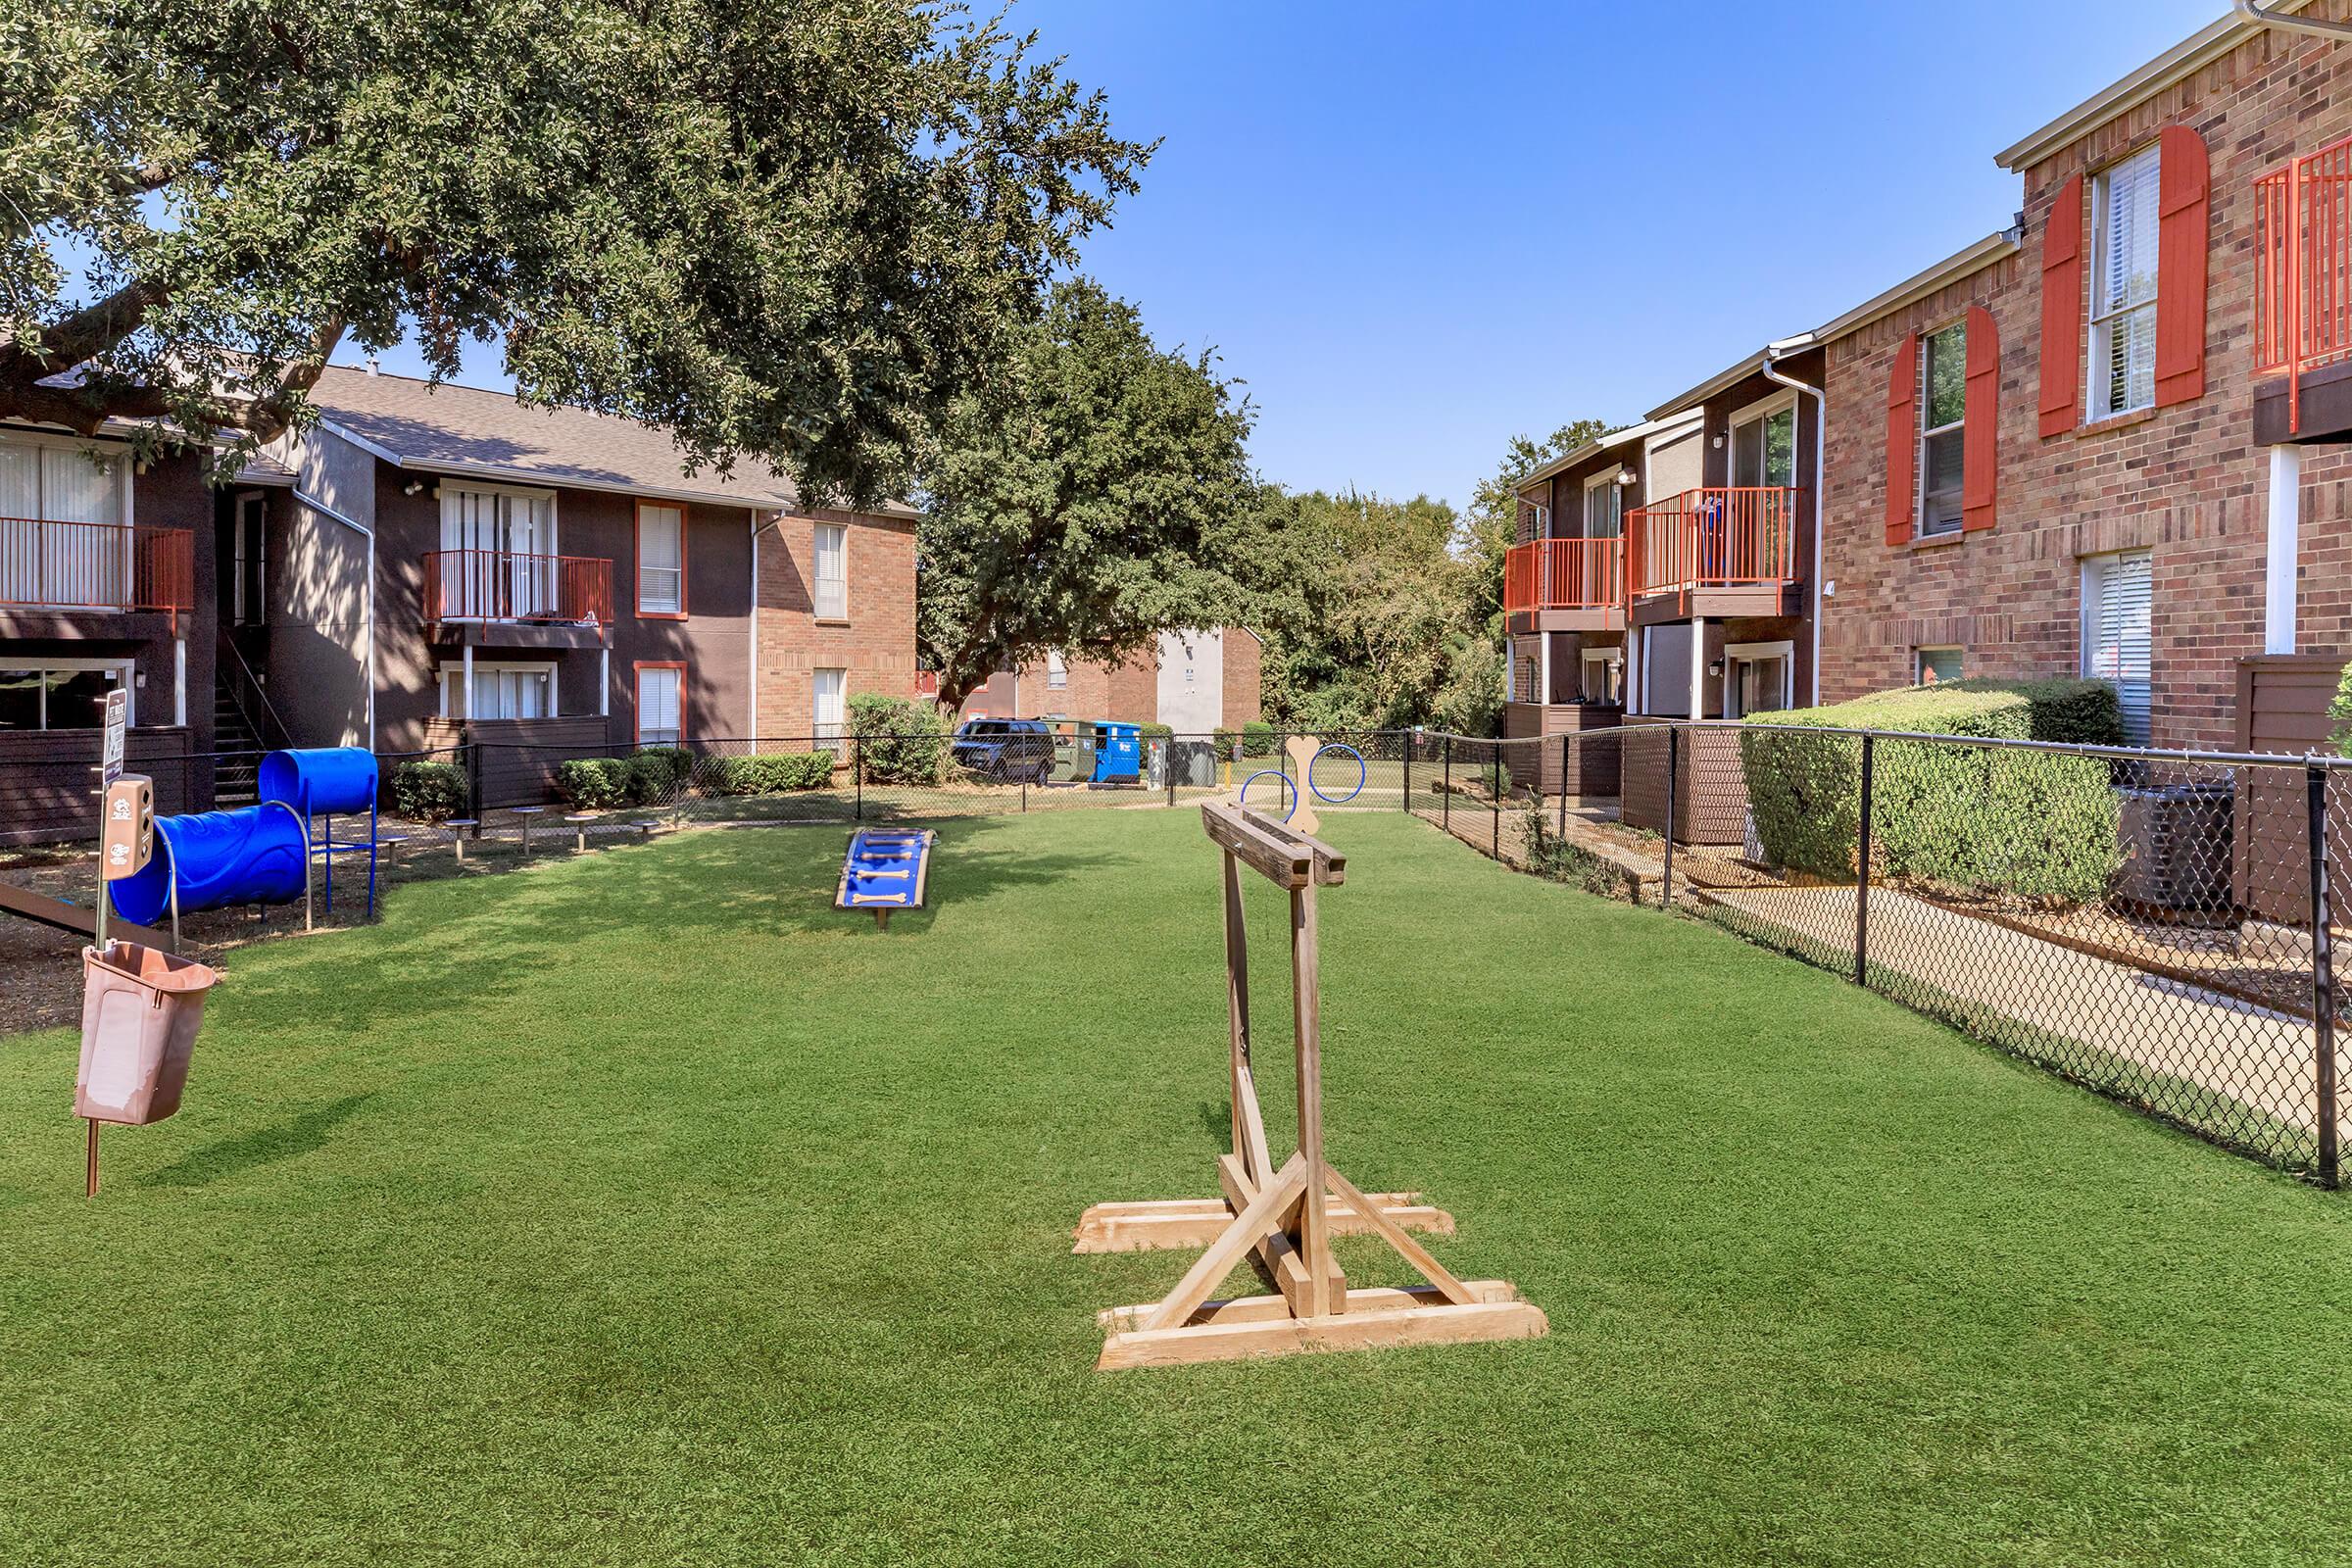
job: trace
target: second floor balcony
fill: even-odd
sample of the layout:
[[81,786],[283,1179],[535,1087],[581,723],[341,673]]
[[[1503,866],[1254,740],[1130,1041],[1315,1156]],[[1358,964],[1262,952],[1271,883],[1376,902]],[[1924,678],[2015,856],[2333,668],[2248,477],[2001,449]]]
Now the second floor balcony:
[[[1783,487],[1719,487],[1694,489],[1627,514],[1629,596],[1635,601],[1665,595],[1683,596],[1685,613],[1776,613],[1783,591],[1796,583],[1795,532],[1800,491]],[[1714,604],[1691,603],[1692,595],[1713,595]]]
[[193,532],[182,528],[145,528],[122,524],[0,516],[0,610],[59,612],[162,612],[174,622],[194,609]]
[[1620,626],[1626,599],[1626,542],[1623,537],[1540,539],[1511,548],[1505,559],[1504,609],[1510,614],[1566,611],[1567,616],[1545,614],[1546,630],[1607,629],[1606,615],[1614,613]]
[[2295,159],[2256,181],[2255,255],[2254,375],[2280,378],[2270,387],[2257,387],[2257,441],[2267,444],[2292,437],[2317,438],[2352,431],[2352,137]]
[[612,620],[611,562],[607,559],[469,549],[427,552],[423,557],[423,602],[426,624],[434,636],[451,627],[470,631],[478,641],[500,629],[528,627],[572,634],[562,641],[601,642],[609,637]]

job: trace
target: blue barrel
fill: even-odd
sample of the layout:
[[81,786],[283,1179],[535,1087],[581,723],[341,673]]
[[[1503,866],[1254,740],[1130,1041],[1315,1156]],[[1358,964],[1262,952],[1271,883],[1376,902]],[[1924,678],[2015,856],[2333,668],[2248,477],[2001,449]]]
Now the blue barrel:
[[367,812],[376,804],[378,769],[375,756],[365,748],[347,747],[275,751],[265,757],[259,771],[259,791],[263,801],[280,801],[307,816]]
[[302,823],[281,806],[267,804],[244,808],[157,818],[154,852],[148,865],[134,876],[108,884],[117,914],[136,924],[154,926],[170,912],[172,871],[177,871],[179,907],[185,911],[244,905],[288,903],[304,895],[308,847]]

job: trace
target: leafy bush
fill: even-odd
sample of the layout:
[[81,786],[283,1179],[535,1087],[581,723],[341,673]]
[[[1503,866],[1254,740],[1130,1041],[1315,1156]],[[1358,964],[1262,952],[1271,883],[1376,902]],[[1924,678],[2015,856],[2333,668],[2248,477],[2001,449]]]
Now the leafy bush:
[[464,813],[469,794],[465,771],[450,762],[405,761],[395,767],[390,780],[393,806],[397,814],[411,820],[437,823]]
[[950,755],[948,727],[934,705],[865,693],[848,701],[851,733],[858,738],[858,756],[867,781],[878,784],[936,785],[942,781]]
[[806,753],[768,754],[725,759],[718,767],[715,788],[718,793],[731,796],[766,795],[823,788],[830,785],[837,760],[833,752],[822,750]]
[[1975,676],[1935,689],[1982,694],[2013,694],[2025,698],[2029,708],[2029,738],[2054,743],[2114,746],[2127,744],[2119,694],[2111,682],[2097,679],[2067,677],[2010,681]]
[[558,764],[554,772],[553,787],[560,800],[576,810],[585,811],[607,809],[627,804],[628,780],[622,763],[613,758],[569,759]]
[[1229,728],[1219,727],[1213,733],[1213,743],[1220,758],[1229,759],[1235,755],[1240,738],[1237,732]]
[[1275,731],[1272,725],[1261,720],[1246,722],[1242,728],[1242,753],[1244,757],[1255,758],[1271,756],[1275,750]]
[[691,753],[675,748],[649,748],[634,753],[622,762],[627,804],[640,805],[667,805],[683,792],[693,773],[694,759]]
[[2331,721],[2330,742],[2339,756],[2352,757],[2352,662],[2343,667],[2336,692],[2328,710],[2328,716]]
[[[2118,803],[2105,760],[1882,738],[1875,743],[1872,815],[1875,874],[2080,903],[2102,898],[2122,860]],[[1742,767],[1758,836],[1770,861],[1799,871],[1841,878],[1854,876],[1859,824],[1860,744],[1855,736],[1806,733],[1831,728],[2039,740],[2043,724],[2074,739],[2122,730],[2112,687],[2100,694],[2082,689],[2105,683],[1969,681],[1884,693],[1830,707],[1752,715],[1740,732]]]

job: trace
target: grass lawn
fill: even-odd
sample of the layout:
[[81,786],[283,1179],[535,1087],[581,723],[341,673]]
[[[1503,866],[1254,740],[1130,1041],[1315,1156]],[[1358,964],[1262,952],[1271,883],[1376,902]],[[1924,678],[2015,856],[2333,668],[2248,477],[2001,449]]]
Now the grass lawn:
[[[106,1192],[83,1203],[68,1033],[0,1041],[0,1564],[885,1563],[2270,1563],[2341,1561],[2352,1527],[2352,1207],[1985,1053],[1874,996],[1711,930],[1510,874],[1402,815],[1329,818],[1351,871],[1322,902],[1331,1154],[1366,1189],[1421,1188],[1461,1221],[1438,1253],[1465,1277],[1511,1277],[1552,1319],[1541,1342],[1097,1375],[1095,1309],[1161,1295],[1191,1254],[1068,1255],[1070,1226],[1095,1200],[1208,1195],[1227,1117],[1215,857],[1188,810],[1073,812],[949,824],[927,912],[875,931],[828,908],[844,835],[835,829],[712,831],[487,878],[402,887],[381,925],[234,954],[177,1119],[108,1135]],[[1276,1149],[1288,1149],[1288,1018],[1276,898],[1254,882],[1264,1092]],[[1353,1284],[1396,1282],[1365,1243],[1341,1244]]]

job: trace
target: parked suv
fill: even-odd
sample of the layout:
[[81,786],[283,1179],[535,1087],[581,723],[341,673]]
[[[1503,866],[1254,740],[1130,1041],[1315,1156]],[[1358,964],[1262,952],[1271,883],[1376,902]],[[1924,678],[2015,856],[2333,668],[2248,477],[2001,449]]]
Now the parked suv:
[[968,720],[956,729],[952,744],[953,760],[972,772],[997,779],[1023,779],[1043,784],[1051,770],[1054,753],[1054,738],[1046,724],[1035,720],[982,719]]

